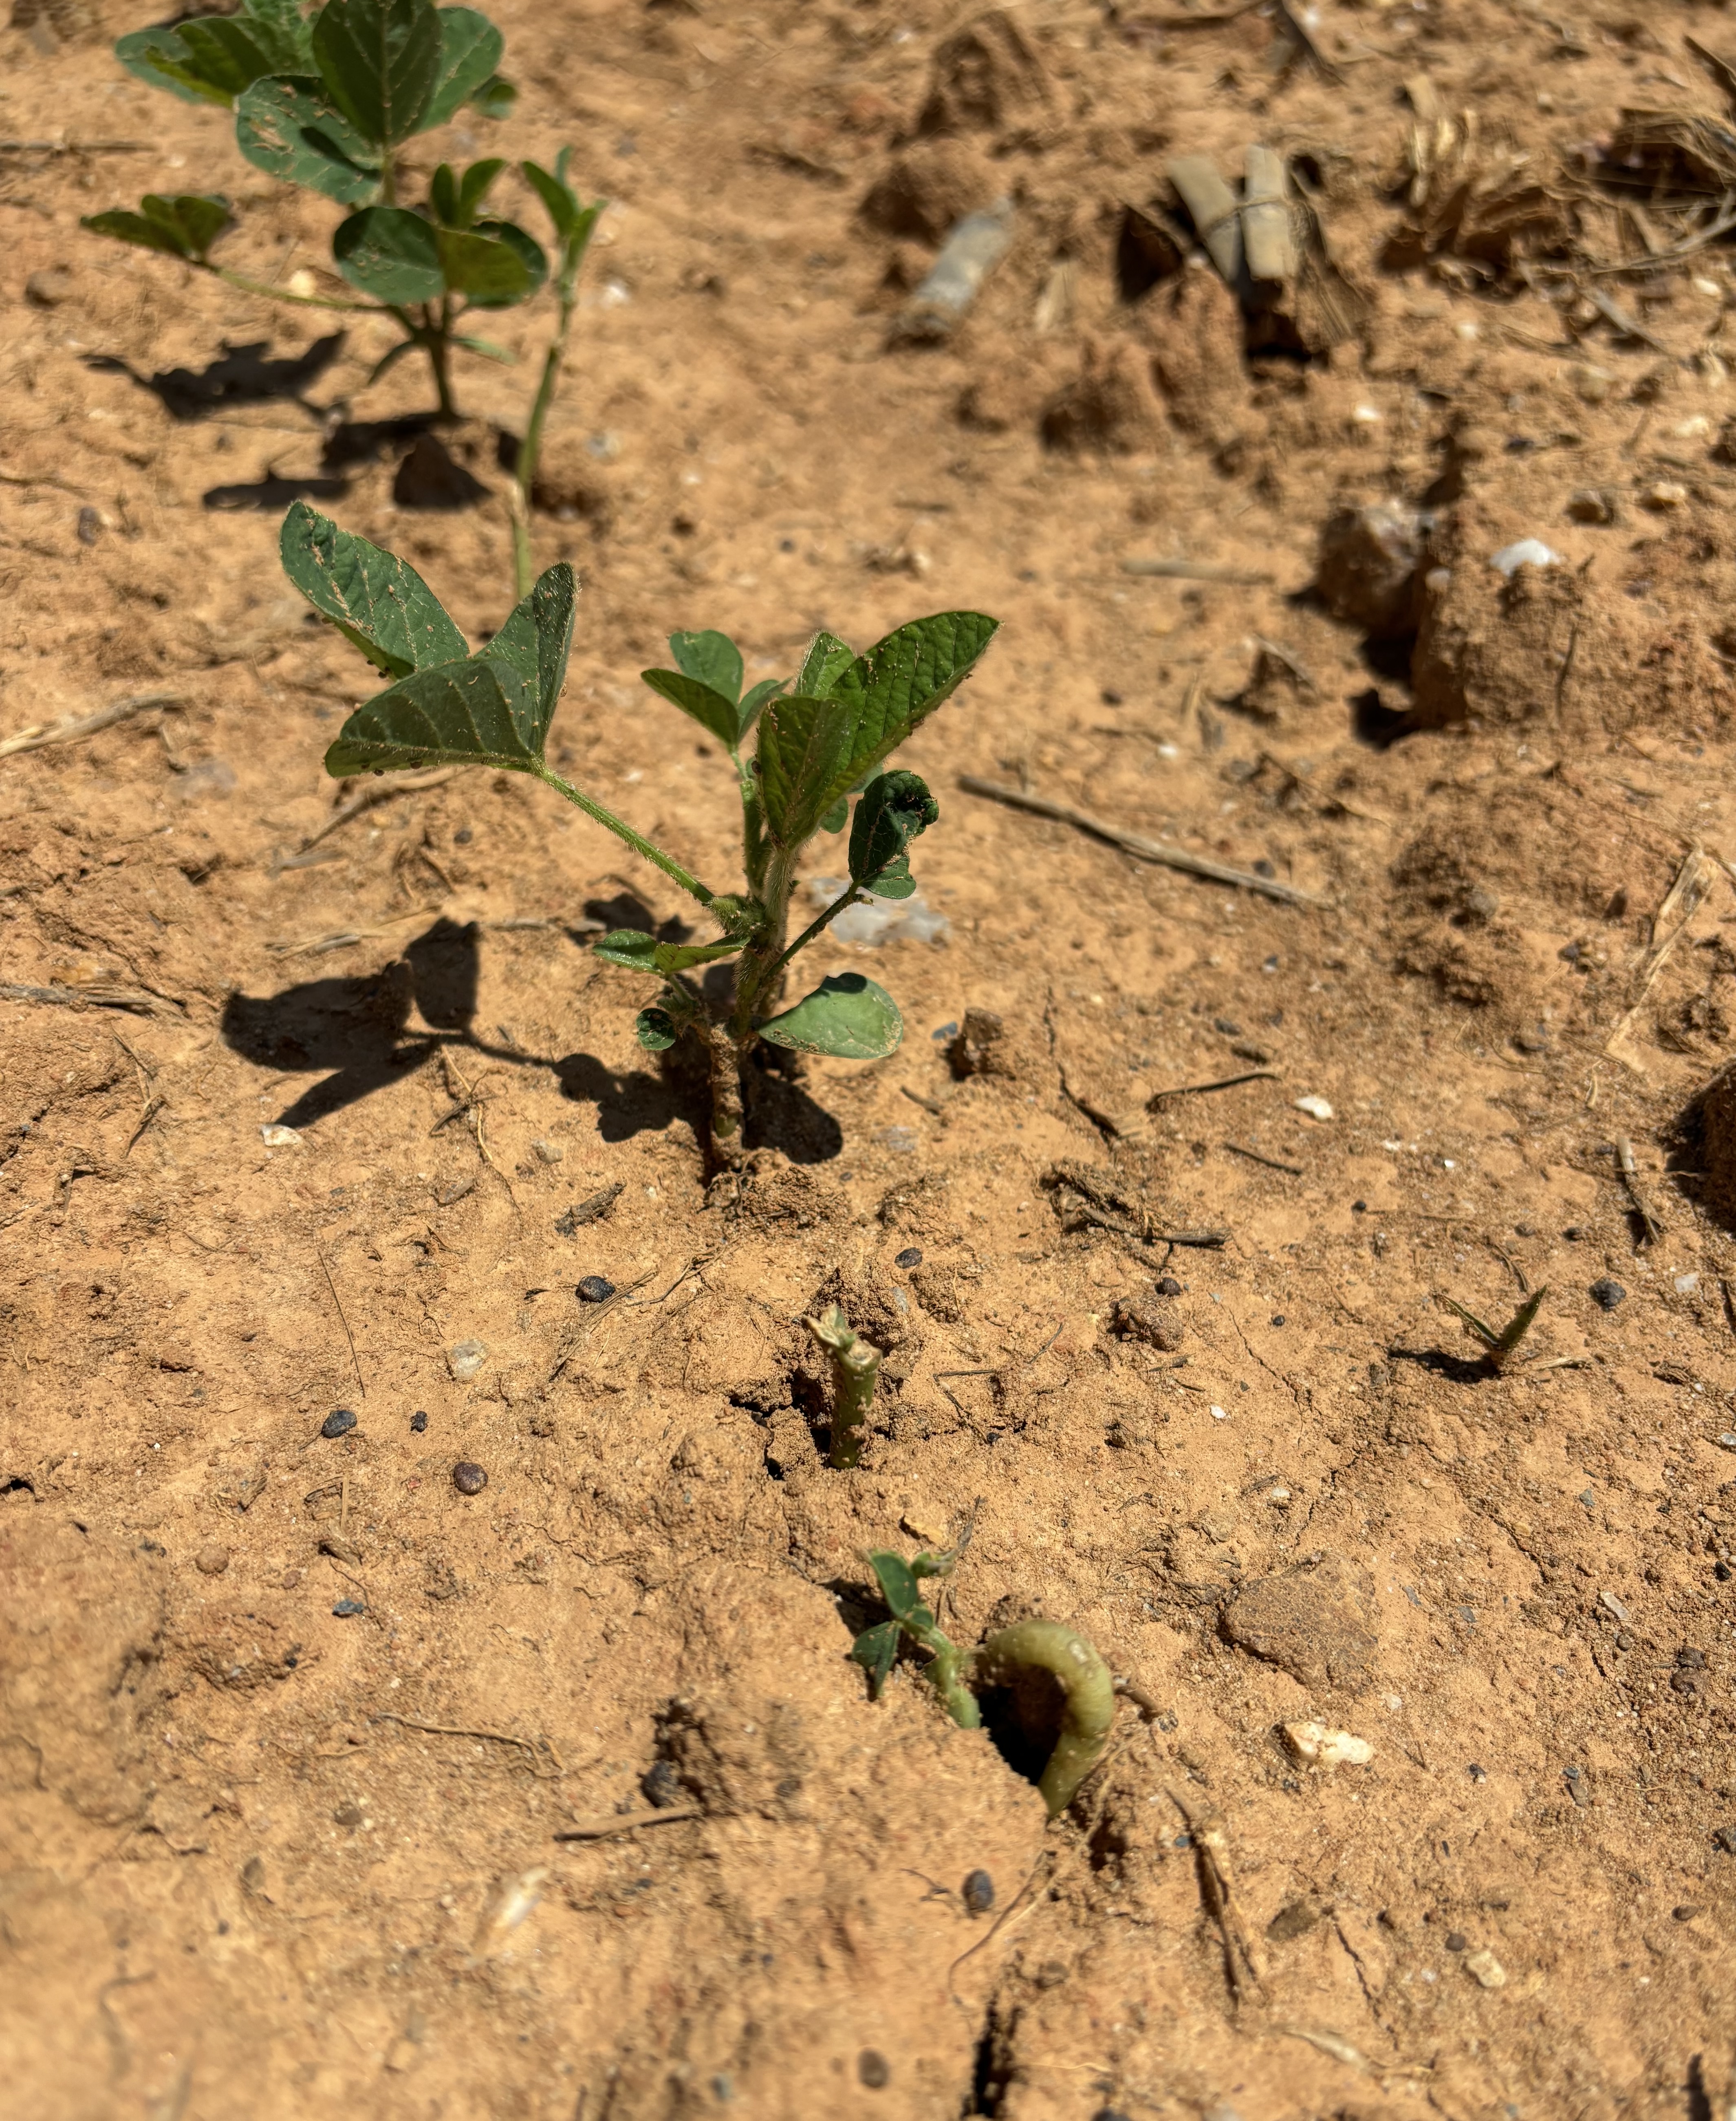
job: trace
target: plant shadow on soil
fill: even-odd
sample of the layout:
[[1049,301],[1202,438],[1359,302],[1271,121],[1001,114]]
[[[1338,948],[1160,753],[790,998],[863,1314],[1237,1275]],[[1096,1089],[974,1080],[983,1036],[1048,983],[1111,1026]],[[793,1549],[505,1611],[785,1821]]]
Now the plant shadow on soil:
[[[226,1004],[220,1031],[226,1045],[254,1064],[290,1072],[331,1071],[298,1093],[277,1117],[277,1124],[304,1129],[400,1079],[446,1047],[461,1048],[497,1064],[546,1069],[554,1074],[565,1099],[595,1105],[602,1140],[613,1144],[686,1119],[704,1137],[704,1070],[682,1065],[621,1072],[585,1051],[548,1059],[478,1037],[474,1027],[480,979],[479,930],[442,916],[407,944],[401,956],[374,975],[329,977],[298,983],[271,995],[232,995]],[[756,1067],[750,1079],[748,1147],[775,1147],[796,1163],[823,1163],[842,1154],[843,1130],[803,1089],[772,1067]],[[626,897],[586,908],[616,925],[651,925],[652,916],[639,901]],[[409,1027],[412,1006],[427,1029]]]

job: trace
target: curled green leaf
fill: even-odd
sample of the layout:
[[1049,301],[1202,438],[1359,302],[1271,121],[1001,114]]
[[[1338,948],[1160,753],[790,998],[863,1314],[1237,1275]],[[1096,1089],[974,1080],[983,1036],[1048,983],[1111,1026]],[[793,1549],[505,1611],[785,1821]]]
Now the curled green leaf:
[[915,887],[909,873],[906,852],[909,842],[938,819],[938,805],[925,782],[915,773],[896,769],[881,775],[869,783],[857,803],[849,843],[849,870],[852,881],[861,888],[891,898],[908,897]]
[[650,1051],[665,1051],[673,1047],[678,1036],[678,1028],[671,1014],[663,1008],[653,1005],[640,1010],[635,1019],[635,1034],[640,1047]]
[[896,1050],[902,1038],[902,1019],[896,1003],[882,987],[858,972],[831,975],[800,1002],[758,1027],[761,1037],[798,1051],[847,1059],[869,1060],[882,1058]]

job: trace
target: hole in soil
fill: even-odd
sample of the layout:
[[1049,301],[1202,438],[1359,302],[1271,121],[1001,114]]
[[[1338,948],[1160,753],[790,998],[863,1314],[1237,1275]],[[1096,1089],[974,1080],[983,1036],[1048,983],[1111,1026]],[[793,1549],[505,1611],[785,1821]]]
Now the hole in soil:
[[36,1494],[34,1484],[25,1476],[14,1476],[0,1485],[0,1495],[27,1493],[34,1498]]
[[1059,1681],[1049,1671],[1024,1667],[1008,1686],[983,1689],[979,1696],[984,1727],[1001,1756],[1016,1773],[1034,1783],[1040,1780],[1059,1736],[1065,1698]]
[[1372,687],[1350,699],[1352,731],[1358,740],[1383,751],[1413,731],[1408,714],[1387,707],[1378,688]]

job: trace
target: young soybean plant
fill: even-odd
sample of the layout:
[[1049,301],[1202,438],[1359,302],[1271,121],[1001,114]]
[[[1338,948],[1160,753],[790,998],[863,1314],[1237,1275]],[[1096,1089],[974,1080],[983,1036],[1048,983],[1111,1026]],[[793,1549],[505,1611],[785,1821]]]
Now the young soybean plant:
[[[212,262],[211,247],[233,223],[227,200],[217,194],[146,195],[137,212],[114,209],[85,218],[86,228],[179,259],[244,289],[282,301],[390,317],[404,335],[374,367],[371,382],[417,348],[429,358],[443,417],[456,416],[450,371],[454,349],[509,361],[503,350],[460,328],[467,313],[514,307],[535,295],[550,275],[544,249],[519,226],[483,213],[485,198],[506,164],[500,156],[435,170],[426,202],[413,208],[402,201],[402,150],[412,138],[448,123],[466,105],[491,118],[505,114],[517,93],[496,72],[504,46],[500,31],[480,12],[421,0],[330,0],[309,15],[298,0],[241,0],[238,11],[137,31],[119,40],[115,54],[136,77],[184,100],[233,110],[239,151],[257,169],[352,209],[332,236],[336,270],[369,301],[317,296],[262,283]],[[582,207],[566,182],[565,155],[553,173],[528,161],[520,166],[555,223],[561,316],[552,368],[558,371],[578,270],[601,205]],[[527,497],[542,422],[535,417],[518,468]]]
[[[719,893],[545,762],[546,737],[563,684],[574,621],[575,576],[565,562],[547,570],[489,642],[473,652],[432,592],[408,564],[297,502],[286,517],[280,543],[286,572],[307,599],[393,682],[352,713],[324,758],[336,777],[451,763],[525,772],[542,780],[660,869],[700,904],[719,930],[711,939],[676,944],[639,930],[614,930],[594,945],[598,956],[660,981],[661,991],[636,1019],[640,1044],[654,1052],[691,1036],[708,1055],[712,1158],[721,1167],[738,1165],[743,1149],[743,1068],[761,1041],[801,1053],[873,1060],[895,1051],[903,1023],[891,995],[859,972],[831,976],[788,1009],[779,1006],[789,963],[863,893],[901,898],[915,891],[906,849],[939,813],[929,790],[915,773],[885,768],[890,754],[973,670],[999,622],[975,612],[946,612],[902,626],[859,656],[829,632],[816,636],[794,680],[770,679],[742,693],[743,659],[720,632],[675,633],[669,641],[677,669],[644,672],[645,682],[700,724],[728,753],[742,809],[746,889]],[[788,935],[790,901],[803,851],[817,832],[841,832],[848,823],[848,883],[793,941]],[[733,991],[715,996],[691,977],[700,966],[733,958]]]
[[956,1554],[921,1554],[908,1562],[895,1553],[878,1550],[866,1555],[891,1617],[858,1635],[849,1655],[868,1671],[873,1698],[879,1699],[903,1640],[929,1655],[924,1673],[956,1723],[967,1730],[981,1727],[980,1708],[966,1681],[972,1671],[985,1685],[1010,1687],[1023,1718],[1031,1675],[1047,1675],[1060,1689],[1062,1705],[1052,1747],[1038,1785],[1051,1819],[1065,1809],[1084,1778],[1102,1758],[1115,1716],[1115,1681],[1095,1648],[1076,1632],[1054,1621],[1033,1619],[996,1633],[974,1653],[962,1651],[940,1629],[919,1587],[923,1580],[950,1575]]

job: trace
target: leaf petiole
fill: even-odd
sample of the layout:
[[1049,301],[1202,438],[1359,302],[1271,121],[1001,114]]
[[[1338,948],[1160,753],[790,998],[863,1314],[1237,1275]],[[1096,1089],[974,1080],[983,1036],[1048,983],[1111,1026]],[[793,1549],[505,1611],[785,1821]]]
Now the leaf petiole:
[[610,831],[662,871],[709,910],[718,897],[676,860],[654,845],[601,804],[547,768],[539,760],[528,769],[602,826]]
[[825,908],[804,931],[789,944],[766,975],[765,986],[770,989],[789,962],[825,930],[835,918],[854,904],[865,902],[868,897],[852,883],[840,897]]
[[200,265],[197,260],[185,260],[240,290],[295,305],[314,306],[342,311],[396,316],[398,313],[385,305],[337,297],[300,295],[209,263]]

